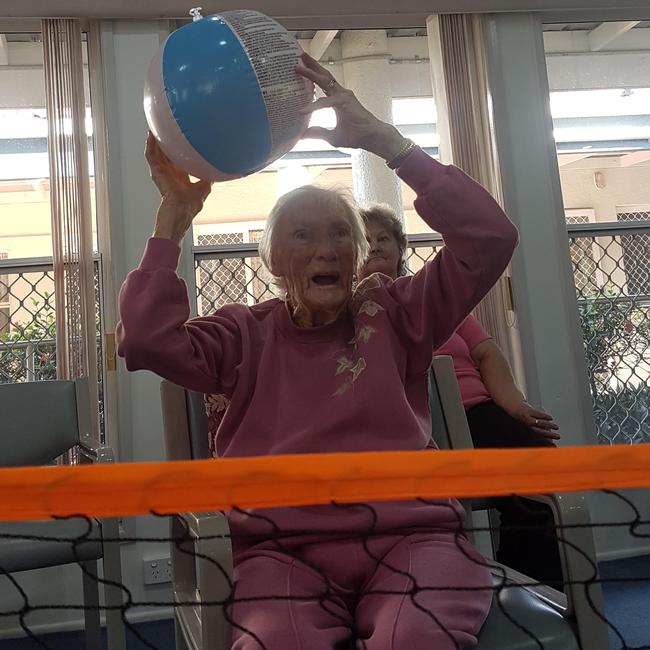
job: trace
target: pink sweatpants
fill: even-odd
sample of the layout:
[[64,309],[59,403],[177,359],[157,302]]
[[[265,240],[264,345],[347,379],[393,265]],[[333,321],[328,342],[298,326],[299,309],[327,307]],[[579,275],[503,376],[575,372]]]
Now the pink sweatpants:
[[285,552],[277,551],[270,542],[251,548],[235,557],[235,604],[232,611],[234,650],[331,650],[348,647],[345,640],[357,638],[357,650],[455,650],[476,645],[476,635],[488,613],[492,597],[490,576],[482,557],[465,539],[450,532],[378,537],[367,540],[367,551],[360,540],[318,542]]

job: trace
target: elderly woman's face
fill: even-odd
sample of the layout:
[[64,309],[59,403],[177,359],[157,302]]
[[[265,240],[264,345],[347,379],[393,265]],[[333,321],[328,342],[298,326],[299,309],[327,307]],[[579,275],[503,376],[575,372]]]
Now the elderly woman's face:
[[394,279],[397,278],[400,255],[398,243],[392,233],[375,221],[369,221],[366,225],[366,234],[370,249],[368,257],[364,265],[362,272],[363,278],[377,272],[382,273]]
[[291,302],[303,306],[312,316],[313,324],[321,324],[335,318],[350,297],[356,262],[356,251],[351,225],[346,214],[336,205],[329,205],[306,195],[295,202],[277,225],[273,255],[275,271],[277,275],[284,277]]

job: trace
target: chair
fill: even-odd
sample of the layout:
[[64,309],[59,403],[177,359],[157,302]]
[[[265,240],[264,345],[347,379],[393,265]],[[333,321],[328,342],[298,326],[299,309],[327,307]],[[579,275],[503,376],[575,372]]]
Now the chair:
[[[232,563],[232,550],[227,519],[222,512],[207,513],[183,513],[171,518],[170,525],[172,573],[175,607],[175,633],[177,650],[231,649],[231,630],[220,606],[204,606],[203,602],[217,602],[227,600],[231,593]],[[184,389],[164,379],[161,383],[161,396],[166,447],[168,460],[204,459],[209,457],[208,426],[203,394]]]
[[[0,572],[10,574],[53,566],[78,563],[82,569],[86,649],[101,650],[101,633],[98,579],[98,560],[102,558],[104,578],[116,584],[104,586],[108,643],[109,650],[125,650],[124,626],[120,610],[122,603],[120,554],[118,541],[106,542],[104,538],[119,540],[118,520],[110,519],[101,521],[72,518],[68,519],[25,522],[0,522]],[[93,447],[90,436],[90,412],[86,380],[80,379],[75,381],[43,381],[0,385],[0,412],[3,420],[0,441],[0,466],[7,467],[49,464],[72,449],[78,449],[80,462],[112,462],[112,451],[106,447]]]
[[[605,612],[600,584],[591,584],[588,596],[584,583],[591,579],[597,566],[590,516],[584,495],[572,494],[538,495],[521,497],[542,502],[551,508],[556,526],[560,527],[563,543],[559,546],[564,581],[567,585],[566,594],[544,585],[532,587],[516,587],[524,583],[531,583],[531,579],[507,567],[493,563],[505,573],[507,587],[496,594],[508,613],[541,640],[545,650],[560,650],[581,647],[585,650],[610,650],[606,623],[593,611]],[[473,445],[451,357],[437,355],[433,360],[429,387],[433,437],[440,449],[471,449]],[[493,606],[479,636],[478,650],[495,650],[504,648],[503,639],[507,638],[513,649],[522,650],[539,648],[538,644],[514,625],[505,617],[501,608]],[[489,507],[489,499],[478,499],[464,504],[471,522],[471,512]],[[495,585],[499,582],[495,574]]]
[[[171,557],[175,603],[187,603],[174,609],[177,650],[226,650],[230,648],[231,630],[220,605],[207,606],[203,602],[224,602],[230,594],[230,577],[232,573],[232,559],[227,520],[222,513],[188,513],[172,518],[171,536],[184,541],[173,545]],[[494,562],[493,583],[497,586],[505,584],[497,590],[498,597],[479,635],[478,650],[539,650],[539,643],[511,622],[504,611],[542,642],[546,650],[608,650],[606,629],[577,589],[568,601],[561,593],[542,585],[536,588],[520,586],[533,580]],[[186,390],[163,379],[161,389],[167,457],[169,461],[208,458],[208,437],[203,395]],[[442,447],[460,448],[455,439],[457,428],[466,448],[472,445],[450,357],[439,357],[434,363],[431,375],[431,408],[437,437],[447,441]],[[575,507],[578,519],[588,523],[588,516],[580,498],[558,497],[558,515],[567,524]],[[578,552],[568,553],[565,563],[571,579],[590,576],[588,563]],[[595,557],[591,531],[577,528],[577,532],[564,534],[591,558]],[[591,592],[594,602],[602,612],[600,592],[596,585]],[[209,541],[200,540],[205,535],[213,536]],[[195,561],[193,551],[202,554]],[[565,504],[569,504],[570,512],[565,512]]]

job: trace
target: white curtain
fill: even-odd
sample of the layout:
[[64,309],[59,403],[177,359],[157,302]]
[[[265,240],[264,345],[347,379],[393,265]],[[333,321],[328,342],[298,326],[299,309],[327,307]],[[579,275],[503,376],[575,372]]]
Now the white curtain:
[[[95,297],[92,226],[83,76],[82,35],[79,23],[76,19],[47,19],[42,21],[50,180],[51,217],[56,309],[56,338],[57,376],[62,379],[88,377],[91,405],[98,405],[96,304]],[[93,441],[99,441],[98,408],[91,408],[92,431],[81,433],[92,436]]]
[[[443,162],[452,162],[484,186],[501,203],[501,191],[493,137],[486,63],[484,54],[483,17],[479,14],[440,14],[429,18],[427,22],[435,98],[438,110],[438,131],[440,138],[441,158]],[[514,317],[507,280],[503,280],[495,286],[475,310],[475,315],[506,354],[512,358],[508,320]]]

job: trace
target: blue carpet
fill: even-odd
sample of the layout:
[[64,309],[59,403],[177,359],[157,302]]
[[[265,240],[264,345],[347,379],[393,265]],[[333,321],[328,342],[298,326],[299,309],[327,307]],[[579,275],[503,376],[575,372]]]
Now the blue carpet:
[[623,638],[623,644],[614,631],[610,629],[610,640],[611,650],[633,650],[650,649],[650,555],[600,563],[601,578],[604,582],[603,589],[607,619],[617,628]]
[[[158,650],[175,650],[174,626],[173,620],[165,620],[136,624],[137,631],[153,646]],[[68,632],[38,636],[50,650],[85,650],[83,635],[79,632]],[[22,638],[0,641],[0,650],[43,650],[43,646],[30,639]],[[127,650],[143,650],[150,647],[144,644],[127,629]],[[103,646],[106,650],[106,642],[105,637]]]
[[[610,631],[611,650],[650,650],[650,556],[637,557],[600,563],[600,567],[607,619],[617,628],[623,639],[623,643],[612,629]],[[154,622],[138,624],[136,629],[150,644],[159,650],[175,650],[174,629],[172,620],[164,620]],[[43,635],[41,638],[51,650],[84,650],[83,636],[80,632]],[[0,641],[0,650],[42,650],[43,646],[25,638]],[[127,650],[143,650],[148,647],[127,630]]]

